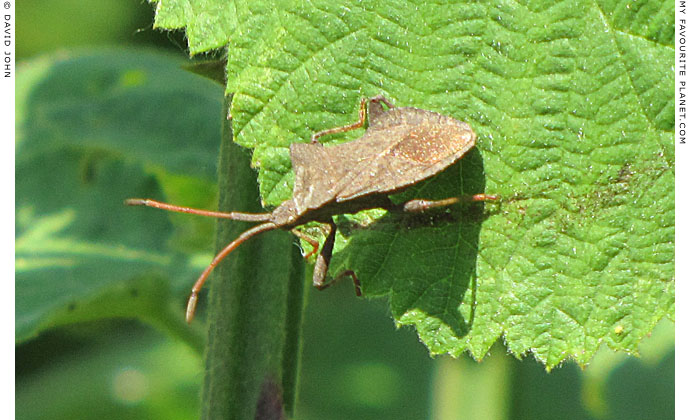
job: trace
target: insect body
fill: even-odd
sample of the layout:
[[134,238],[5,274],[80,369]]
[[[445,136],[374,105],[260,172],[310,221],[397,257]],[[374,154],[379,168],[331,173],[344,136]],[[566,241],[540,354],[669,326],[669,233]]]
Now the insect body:
[[[394,107],[383,95],[361,100],[359,121],[348,126],[334,128],[315,133],[308,144],[296,143],[290,145],[290,155],[295,176],[293,196],[269,213],[256,214],[235,212],[217,212],[181,207],[146,199],[130,199],[125,202],[129,205],[142,205],[175,211],[207,216],[262,223],[244,232],[217,254],[194,285],[187,305],[186,320],[192,322],[199,292],[209,274],[218,263],[241,243],[259,233],[279,228],[291,231],[311,244],[313,249],[305,258],[318,252],[318,243],[294,228],[309,222],[319,222],[328,225],[328,234],[316,261],[312,283],[321,290],[346,274],[352,277],[359,296],[359,283],[353,271],[346,271],[327,283],[327,272],[335,241],[336,227],[332,217],[337,214],[354,213],[367,209],[378,208],[411,212],[422,212],[430,208],[450,205],[459,201],[458,197],[435,201],[415,199],[396,205],[387,197],[440,172],[455,162],[474,146],[476,136],[468,124],[434,112],[410,107]],[[364,135],[355,141],[327,147],[317,141],[321,136],[352,130],[363,126],[368,115],[369,125]],[[469,198],[475,201],[496,199],[496,196],[479,194]],[[389,108],[385,111],[382,104]]]

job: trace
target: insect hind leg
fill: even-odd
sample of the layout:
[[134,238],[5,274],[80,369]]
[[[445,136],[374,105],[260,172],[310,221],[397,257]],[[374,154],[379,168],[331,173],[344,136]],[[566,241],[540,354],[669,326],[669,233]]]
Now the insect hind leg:
[[399,206],[404,212],[417,213],[422,213],[433,208],[450,206],[457,203],[464,202],[491,201],[499,200],[501,198],[497,195],[483,194],[484,193],[466,196],[453,197],[441,200],[434,200],[414,199],[403,203]]

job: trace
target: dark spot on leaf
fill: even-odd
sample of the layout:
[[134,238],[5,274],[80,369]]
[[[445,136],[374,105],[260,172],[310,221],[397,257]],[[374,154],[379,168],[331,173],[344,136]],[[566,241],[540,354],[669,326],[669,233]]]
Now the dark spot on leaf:
[[83,184],[90,184],[95,180],[96,176],[96,172],[95,163],[93,159],[86,158],[82,160],[80,168],[80,178]]
[[98,151],[92,151],[84,155],[80,161],[79,176],[83,184],[91,184],[97,180],[99,173],[101,164],[107,156],[106,152]]
[[631,178],[632,174],[629,163],[625,163],[621,168],[618,173],[618,175],[615,181],[615,182],[619,183],[623,183],[627,182]]

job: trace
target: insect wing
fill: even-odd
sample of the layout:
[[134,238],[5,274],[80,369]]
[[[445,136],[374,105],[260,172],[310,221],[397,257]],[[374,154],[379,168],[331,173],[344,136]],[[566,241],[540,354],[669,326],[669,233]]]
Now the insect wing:
[[[433,112],[412,108],[397,108],[385,114],[390,118],[382,118],[378,124],[371,126],[360,140],[331,148],[351,148],[358,143],[365,144],[377,144],[384,147],[373,147],[367,149],[379,149],[375,153],[360,156],[346,175],[333,188],[336,192],[338,201],[345,201],[373,193],[391,193],[435,175],[455,162],[474,146],[476,136],[468,124],[456,120]],[[356,148],[351,154],[357,153]]]
[[300,214],[309,209],[315,209],[326,203],[335,199],[338,181],[349,175],[349,167],[353,162],[338,160],[338,156],[331,151],[332,147],[326,148],[319,143],[292,143],[290,147],[290,152],[295,178],[293,190],[293,199],[296,210]]

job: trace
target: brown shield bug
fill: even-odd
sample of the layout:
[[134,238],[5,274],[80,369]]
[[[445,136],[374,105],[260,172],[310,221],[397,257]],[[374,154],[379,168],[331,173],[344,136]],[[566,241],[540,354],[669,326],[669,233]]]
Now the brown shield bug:
[[[279,228],[289,230],[312,245],[313,250],[304,257],[309,257],[318,251],[318,243],[295,228],[309,222],[320,222],[327,226],[327,237],[314,265],[313,284],[319,289],[324,289],[343,276],[350,275],[354,281],[357,294],[361,294],[358,280],[353,271],[346,271],[327,282],[327,272],[333,249],[337,227],[333,220],[334,215],[359,212],[366,209],[379,208],[412,212],[422,212],[430,208],[446,206],[465,200],[473,201],[496,200],[498,196],[479,194],[469,197],[455,197],[437,201],[416,199],[395,205],[388,197],[440,172],[458,160],[475,145],[476,135],[468,124],[434,112],[411,107],[397,107],[380,95],[369,99],[363,98],[360,105],[359,121],[351,125],[333,128],[315,133],[309,143],[294,143],[290,145],[290,155],[295,176],[293,196],[269,213],[218,212],[182,207],[147,199],[127,199],[127,205],[141,205],[179,212],[242,221],[262,223],[245,231],[216,255],[194,284],[187,305],[186,320],[191,323],[197,302],[199,292],[210,273],[219,262],[243,242],[259,233]],[[316,139],[326,135],[349,131],[363,126],[368,116],[369,125],[362,137],[351,142],[325,147]],[[383,103],[389,108],[384,110]]]

